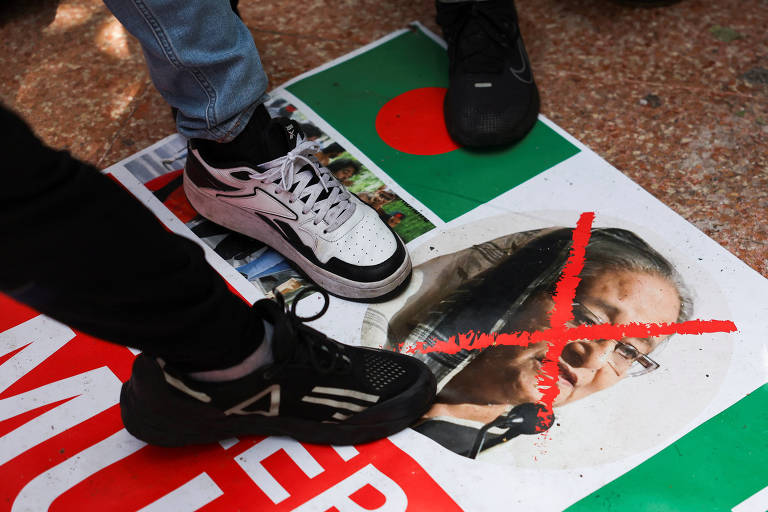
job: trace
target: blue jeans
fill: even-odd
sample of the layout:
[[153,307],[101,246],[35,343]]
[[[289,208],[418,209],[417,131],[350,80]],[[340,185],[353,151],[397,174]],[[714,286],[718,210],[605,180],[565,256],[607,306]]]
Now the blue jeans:
[[104,0],[105,4],[128,31],[139,40],[153,83],[167,102],[179,110],[176,119],[178,132],[189,138],[201,138],[228,143],[243,130],[256,107],[266,100],[267,79],[252,37],[248,29],[232,9],[228,0]]

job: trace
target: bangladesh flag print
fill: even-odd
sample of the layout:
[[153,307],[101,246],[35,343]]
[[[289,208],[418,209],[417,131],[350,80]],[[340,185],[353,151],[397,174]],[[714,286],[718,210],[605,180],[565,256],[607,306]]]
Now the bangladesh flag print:
[[289,83],[284,89],[301,104],[306,105],[385,173],[445,222],[452,220],[576,154],[580,151],[541,119],[529,135],[519,143],[509,148],[496,148],[485,151],[460,148],[449,138],[442,116],[442,104],[447,84],[448,59],[443,47],[423,31],[415,28],[397,33],[384,42],[304,78]]

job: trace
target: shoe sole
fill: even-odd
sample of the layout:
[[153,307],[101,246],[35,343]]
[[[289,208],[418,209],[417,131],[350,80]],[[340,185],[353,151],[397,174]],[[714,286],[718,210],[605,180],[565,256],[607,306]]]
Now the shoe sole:
[[152,445],[171,447],[201,444],[208,444],[235,437],[255,435],[266,436],[289,436],[301,442],[317,444],[347,445],[362,444],[386,437],[407,428],[426,413],[433,403],[436,386],[435,379],[431,372],[425,371],[417,382],[403,394],[370,408],[359,414],[375,418],[382,410],[398,412],[399,417],[381,422],[377,421],[367,424],[327,423],[287,417],[268,417],[256,414],[248,415],[227,415],[172,388],[166,383],[159,367],[144,357],[139,356],[134,364],[132,378],[122,385],[120,401],[121,414],[125,429],[135,437]]
[[[534,87],[534,94],[525,115],[510,132],[490,134],[486,133],[478,133],[470,129],[466,131],[456,123],[448,122],[449,116],[445,116],[446,120],[446,127],[452,139],[457,143],[463,147],[471,149],[479,149],[509,146],[522,140],[533,128],[537,122],[540,109],[540,100],[538,89]],[[444,104],[444,111],[447,111],[447,100],[448,95]]]
[[201,215],[222,226],[260,241],[271,247],[298,266],[310,279],[327,291],[342,298],[360,301],[382,300],[402,290],[409,280],[412,270],[411,261],[407,254],[404,261],[398,269],[386,279],[375,282],[360,282],[344,278],[320,268],[305,257],[271,227],[255,215],[249,214],[241,209],[209,196],[199,190],[186,175],[185,171],[183,186],[187,198],[195,210]]

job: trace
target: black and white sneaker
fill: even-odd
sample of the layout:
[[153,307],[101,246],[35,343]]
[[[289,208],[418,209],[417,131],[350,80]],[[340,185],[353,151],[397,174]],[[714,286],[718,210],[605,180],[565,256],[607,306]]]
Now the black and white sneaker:
[[191,140],[184,175],[184,190],[192,206],[203,216],[225,227],[266,243],[298,265],[307,276],[320,286],[334,295],[355,300],[381,299],[397,293],[406,285],[411,273],[411,262],[402,240],[383,222],[375,211],[348,191],[313,155],[320,149],[313,141],[305,140],[297,123],[286,119],[271,119],[265,131],[265,137],[272,141],[271,154],[281,155],[264,163],[249,161],[219,161],[206,155],[206,141]]
[[120,402],[124,425],[132,435],[153,445],[178,446],[209,443],[246,435],[285,435],[303,442],[340,445],[364,443],[391,435],[409,426],[426,412],[435,397],[435,378],[426,366],[415,358],[394,352],[343,345],[302,324],[307,319],[297,318],[294,309],[285,314],[279,304],[264,299],[253,306],[254,313],[274,324],[272,347],[275,362],[240,379],[217,383],[197,381],[175,371],[160,360],[145,354],[136,357],[131,378],[123,385]]
[[437,22],[442,28],[447,43],[450,62],[449,76],[450,80],[444,103],[444,115],[448,132],[457,143],[467,147],[485,147],[511,144],[521,139],[534,127],[539,111],[539,94],[519,29],[517,13],[512,0],[493,0],[458,2],[442,2],[437,0]]

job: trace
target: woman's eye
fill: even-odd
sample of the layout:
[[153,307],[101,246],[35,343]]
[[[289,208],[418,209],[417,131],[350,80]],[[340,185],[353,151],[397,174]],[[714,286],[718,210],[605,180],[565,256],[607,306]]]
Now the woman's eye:
[[596,325],[596,322],[591,318],[590,317],[583,314],[575,313],[574,318],[579,325]]
[[634,346],[627,344],[617,344],[617,350],[619,354],[628,359],[632,359],[636,358],[639,354],[638,350]]

